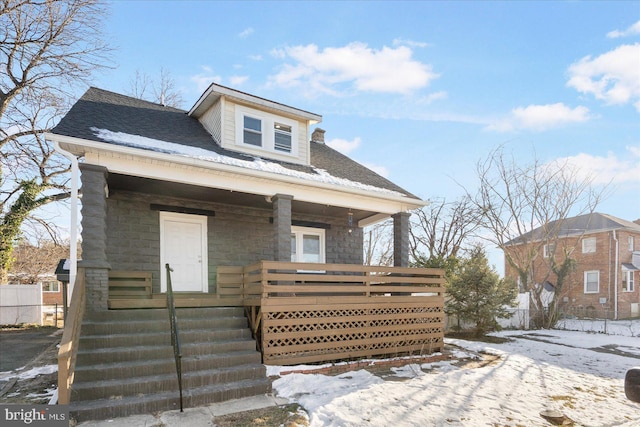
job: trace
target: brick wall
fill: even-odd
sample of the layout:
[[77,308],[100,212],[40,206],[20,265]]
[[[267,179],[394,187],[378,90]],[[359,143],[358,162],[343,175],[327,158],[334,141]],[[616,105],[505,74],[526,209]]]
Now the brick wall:
[[[208,228],[209,288],[210,292],[215,292],[216,266],[235,266],[246,265],[262,260],[274,260],[275,247],[274,236],[273,211],[269,210],[136,193],[119,191],[107,199],[107,258],[113,270],[140,270],[153,272],[153,292],[160,292],[160,232],[159,211],[150,209],[152,204],[175,206],[212,211],[216,214],[208,217]],[[315,222],[330,225],[325,233],[326,239],[326,263],[363,264],[363,236],[361,228],[353,228],[353,232],[349,234],[346,218],[336,218],[323,215],[299,215],[292,213],[292,220]]]
[[[589,234],[579,238],[569,238],[560,240],[556,249],[556,254],[562,254],[562,250],[573,248],[571,257],[576,260],[576,268],[566,280],[560,295],[559,307],[569,312],[591,309],[601,312],[609,312],[613,314],[615,310],[616,283],[618,299],[618,318],[630,317],[632,304],[640,303],[640,287],[638,281],[640,277],[639,272],[634,272],[634,292],[622,292],[623,271],[620,267],[621,263],[631,263],[633,251],[629,249],[628,240],[629,235],[634,237],[634,250],[640,250],[640,233],[633,233],[623,230],[615,232],[618,240],[618,273],[616,282],[616,266],[615,262],[616,248],[613,232],[609,231]],[[554,285],[557,281],[557,277],[550,272],[549,259],[544,258],[541,250],[534,264],[534,277],[537,284],[547,280]],[[585,293],[585,275],[586,271],[599,271],[599,293]],[[596,238],[596,251],[589,253],[582,253],[582,239]],[[516,278],[515,270],[509,265],[505,265],[505,277]],[[559,255],[555,258],[559,261],[563,257]],[[602,298],[607,301],[602,303]]]

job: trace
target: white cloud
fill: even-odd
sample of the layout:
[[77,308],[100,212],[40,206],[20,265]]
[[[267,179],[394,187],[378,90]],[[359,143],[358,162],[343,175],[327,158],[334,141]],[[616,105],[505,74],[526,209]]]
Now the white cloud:
[[594,184],[607,184],[611,182],[618,184],[627,183],[635,183],[640,184],[640,145],[636,146],[628,146],[625,153],[619,156],[611,151],[605,156],[596,156],[585,153],[581,153],[575,156],[556,159],[555,162],[574,166],[580,174],[579,178],[594,177]]
[[214,74],[212,69],[208,66],[202,66],[203,72],[190,77],[190,80],[196,84],[199,92],[201,93],[205,91],[209,86],[212,82],[219,83],[222,81],[222,76]]
[[430,104],[435,101],[444,99],[448,99],[448,95],[446,91],[438,91],[440,92],[435,92],[428,95],[422,98],[418,101],[421,104]]
[[347,84],[357,91],[395,93],[406,94],[426,86],[434,79],[438,77],[432,70],[430,65],[422,63],[412,58],[413,51],[407,45],[394,48],[384,47],[378,50],[370,48],[364,43],[354,42],[342,47],[328,47],[321,50],[315,45],[297,46],[271,51],[274,57],[294,60],[294,64],[285,64],[279,73],[270,77],[271,83],[277,86],[288,87],[302,87],[308,94],[323,93],[337,96],[345,89],[340,84]]
[[570,76],[567,86],[572,87],[582,93],[591,94],[609,104],[623,104],[632,103],[640,113],[640,80],[639,76],[640,64],[640,42],[632,45],[622,45],[595,58],[587,56],[570,66],[568,71]]
[[357,137],[350,141],[343,139],[338,138],[332,139],[327,142],[327,145],[336,150],[346,155],[353,151],[359,147],[361,143],[361,137]]
[[619,30],[615,30],[608,33],[607,36],[609,38],[615,38],[626,37],[635,35],[640,34],[640,19],[639,21],[632,25],[626,29],[621,31]]
[[250,27],[245,29],[237,35],[241,38],[245,38],[249,36],[254,33],[254,29]]
[[249,78],[248,76],[231,76],[229,80],[231,85],[234,86],[240,86],[246,82]]
[[256,55],[250,55],[247,57],[251,60],[256,61],[260,61],[262,60],[262,56],[258,54],[254,54]]
[[395,46],[406,45],[404,46],[415,47],[423,48],[429,46],[429,44],[425,42],[419,42],[411,40],[408,40],[400,38],[397,38],[393,40],[393,45]]
[[486,130],[505,132],[523,129],[537,131],[541,131],[557,127],[567,124],[585,122],[591,118],[588,108],[581,106],[576,107],[572,109],[562,103],[554,103],[556,104],[536,105],[530,105],[526,107],[520,107],[512,110],[510,116],[489,125]]

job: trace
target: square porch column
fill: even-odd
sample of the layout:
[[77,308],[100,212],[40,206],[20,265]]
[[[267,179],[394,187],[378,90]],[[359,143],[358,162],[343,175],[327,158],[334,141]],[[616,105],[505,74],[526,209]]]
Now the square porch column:
[[409,229],[410,225],[409,220],[411,213],[401,212],[392,215],[393,221],[394,247],[394,266],[399,267],[409,267]]
[[87,164],[80,164],[82,188],[82,259],[79,263],[79,267],[85,268],[85,290],[87,311],[103,311],[108,309],[108,275],[110,267],[106,254],[107,234],[107,180],[108,171],[105,167]]
[[291,214],[291,209],[293,196],[282,194],[277,194],[272,197],[273,209],[274,239],[275,241],[274,256],[274,261],[291,262],[291,227],[292,223]]

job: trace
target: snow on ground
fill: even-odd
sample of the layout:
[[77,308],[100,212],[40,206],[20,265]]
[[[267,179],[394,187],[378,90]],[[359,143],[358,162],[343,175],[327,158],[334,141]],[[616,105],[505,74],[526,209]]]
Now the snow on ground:
[[[360,370],[333,376],[317,374],[285,374],[273,382],[274,393],[301,404],[308,411],[311,426],[528,426],[542,426],[551,425],[540,416],[541,411],[556,410],[574,421],[576,426],[640,426],[640,405],[627,400],[624,393],[624,376],[628,368],[640,365],[640,340],[629,332],[624,336],[560,330],[539,330],[535,331],[505,331],[494,335],[512,339],[508,342],[498,344],[452,339],[446,339],[447,349],[454,350],[454,360],[420,365],[414,363],[395,370],[392,378]],[[488,364],[476,363],[474,367],[465,367],[455,362],[481,353],[496,355],[497,359]],[[278,372],[278,368],[270,368],[270,373]],[[293,367],[283,367],[282,371],[289,370]]]

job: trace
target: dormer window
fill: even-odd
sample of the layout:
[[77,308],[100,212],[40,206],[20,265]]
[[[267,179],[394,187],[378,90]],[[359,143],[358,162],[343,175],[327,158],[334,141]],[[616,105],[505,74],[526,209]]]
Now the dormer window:
[[287,125],[276,122],[274,126],[275,138],[275,144],[274,146],[275,150],[282,151],[290,153],[292,148],[292,127]]
[[236,144],[240,145],[252,152],[258,155],[263,155],[264,152],[268,152],[282,154],[289,156],[296,156],[298,153],[298,122],[291,119],[266,112],[243,106],[236,106]]
[[243,141],[246,144],[262,147],[262,122],[260,119],[248,116],[244,116],[244,137]]

